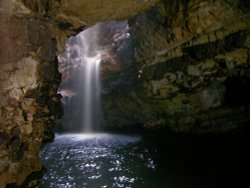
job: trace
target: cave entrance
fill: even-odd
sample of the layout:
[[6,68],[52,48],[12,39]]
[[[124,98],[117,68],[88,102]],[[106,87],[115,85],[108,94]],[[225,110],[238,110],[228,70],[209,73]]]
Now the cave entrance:
[[59,71],[62,75],[61,83],[57,92],[62,95],[62,103],[64,111],[64,114],[58,131],[89,132],[97,131],[101,129],[102,116],[101,109],[101,95],[103,91],[101,85],[103,79],[107,79],[108,75],[120,72],[131,65],[133,56],[132,44],[129,32],[129,27],[127,21],[120,22],[114,21],[109,21],[105,22],[99,23],[81,32],[77,35],[69,38],[66,44],[64,51],[58,55],[59,67]]

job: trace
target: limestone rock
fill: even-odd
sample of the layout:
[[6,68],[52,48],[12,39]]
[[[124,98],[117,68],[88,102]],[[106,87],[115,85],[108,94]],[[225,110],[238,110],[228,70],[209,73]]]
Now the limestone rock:
[[[198,0],[186,1],[162,1],[145,13],[140,14],[129,20],[131,36],[133,40],[136,63],[126,75],[117,79],[120,84],[116,86],[106,85],[111,88],[109,93],[104,97],[104,119],[106,119],[106,125],[111,127],[116,125],[129,126],[141,125],[154,128],[160,127],[180,132],[218,132],[233,129],[239,126],[245,121],[249,120],[249,113],[248,107],[250,103],[246,95],[250,94],[249,49],[250,26],[249,17],[250,5],[241,1],[226,1],[222,0],[216,1],[202,1]],[[133,79],[129,84],[128,78]],[[110,79],[110,83],[116,81]]]
[[[1,66],[0,71],[0,138],[0,146],[1,150],[0,157],[0,187],[11,186],[20,187],[29,181],[27,178],[35,172],[39,173],[42,169],[38,154],[41,146],[47,136],[44,135],[48,132],[47,126],[50,122],[49,117],[53,115],[57,117],[58,111],[52,111],[51,101],[56,95],[59,78],[56,66],[55,57],[55,47],[48,24],[43,18],[35,15],[31,15],[29,10],[17,1],[1,1],[0,5],[0,24],[1,28],[0,35],[1,42],[0,61]],[[56,105],[60,104],[58,96],[56,100]]]
[[31,1],[29,0],[22,0],[25,6],[31,10],[45,16],[49,18],[49,22],[51,23],[51,30],[54,36],[57,40],[57,46],[59,51],[62,52],[66,43],[66,39],[71,35],[73,35],[81,31],[85,28],[92,26],[98,22],[110,20],[125,20],[132,16],[136,15],[140,12],[144,11],[154,4],[160,0],[123,0],[119,1],[115,0],[76,0],[72,1],[68,0],[57,1],[41,0],[36,1],[36,0]]

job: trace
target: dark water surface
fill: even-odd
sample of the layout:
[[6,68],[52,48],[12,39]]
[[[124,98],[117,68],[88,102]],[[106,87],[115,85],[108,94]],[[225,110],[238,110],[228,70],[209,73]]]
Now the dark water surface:
[[225,135],[212,135],[188,136],[182,135],[176,136],[137,136],[113,134],[73,134],[57,135],[54,142],[46,145],[42,150],[40,154],[43,163],[47,169],[47,172],[43,178],[39,188],[144,188],[242,188],[248,188],[250,180],[249,165],[250,157],[249,152],[250,148],[248,144],[249,138],[248,134],[242,132]]

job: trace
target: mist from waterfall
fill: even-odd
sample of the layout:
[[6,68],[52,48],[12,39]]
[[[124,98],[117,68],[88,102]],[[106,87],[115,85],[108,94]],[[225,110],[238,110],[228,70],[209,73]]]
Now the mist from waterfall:
[[[102,117],[100,94],[104,96],[113,88],[113,83],[107,85],[106,81],[110,75],[114,75],[127,69],[133,63],[133,54],[132,41],[129,32],[129,27],[127,21],[120,22],[112,21],[108,21],[106,22],[98,23],[94,26],[87,29],[75,36],[70,37],[66,43],[64,51],[58,55],[59,68],[58,69],[62,76],[60,85],[58,91],[62,96],[62,103],[64,110],[64,115],[59,126],[56,127],[56,132],[72,132],[98,132],[103,131],[105,127],[99,125],[104,125],[104,121]],[[101,88],[100,80],[100,73],[105,84]],[[100,71],[100,62],[102,66]]]
[[74,131],[76,130],[82,132],[91,132],[98,131],[101,117],[100,96],[100,92],[101,88],[100,83],[100,71],[101,53],[98,49],[98,36],[99,28],[97,23],[97,25],[84,31],[80,33],[75,37],[71,37],[66,45],[65,50],[63,54],[58,56],[59,61],[64,62],[63,68],[66,73],[63,78],[67,80],[65,83],[61,83],[59,90],[59,92],[63,97],[62,101],[64,109],[64,115],[67,122]]

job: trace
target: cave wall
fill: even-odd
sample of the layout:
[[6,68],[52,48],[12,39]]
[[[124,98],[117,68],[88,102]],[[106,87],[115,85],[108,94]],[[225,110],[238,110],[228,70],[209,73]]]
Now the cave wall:
[[56,114],[60,108],[59,97],[56,93],[60,77],[57,71],[57,65],[55,62],[55,41],[52,40],[47,21],[37,15],[29,14],[29,11],[17,3],[11,4],[6,1],[1,1],[0,12],[0,68],[0,148],[0,187],[20,187],[23,183],[23,187],[29,187],[26,183],[30,182],[30,185],[36,184],[36,180],[32,181],[35,174],[42,170],[42,166],[40,162],[38,154],[42,143],[52,138],[50,127],[58,114]]
[[149,128],[164,128],[178,132],[213,133],[231,130],[240,126],[249,119],[250,112],[248,108],[249,104],[250,85],[249,58],[250,53],[249,14],[249,3],[244,1],[230,0],[209,1],[201,0],[177,1],[164,0],[146,12],[129,19],[131,37],[134,44],[134,50],[136,61],[135,65],[123,75],[113,79],[106,83],[108,94],[103,97],[104,115],[106,126],[110,128],[118,126],[141,126]]
[[57,118],[61,115],[60,98],[57,94],[57,90],[60,80],[60,74],[58,73],[57,64],[56,53],[63,50],[66,41],[69,36],[74,35],[99,21],[114,19],[124,19],[148,8],[158,0],[135,0],[127,1],[105,0],[99,1],[77,0],[73,1],[63,0],[57,0],[53,1],[45,0],[0,0],[0,99],[0,188],[9,187],[34,187],[38,182],[38,178],[43,170],[42,166],[39,160],[39,151],[43,143],[53,139],[53,127]]
[[47,0],[19,0],[23,2],[26,7],[35,12],[48,18],[51,26],[52,35],[57,41],[57,50],[62,51],[66,42],[67,38],[99,22],[110,20],[125,20],[137,14],[138,13],[148,9],[151,6],[160,0],[123,0],[119,1],[115,0],[73,0],[75,1],[67,0],[57,0],[53,1]]

